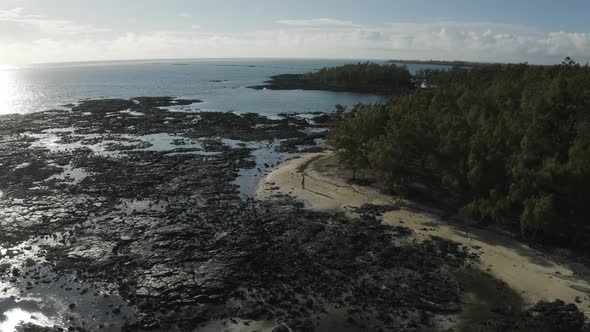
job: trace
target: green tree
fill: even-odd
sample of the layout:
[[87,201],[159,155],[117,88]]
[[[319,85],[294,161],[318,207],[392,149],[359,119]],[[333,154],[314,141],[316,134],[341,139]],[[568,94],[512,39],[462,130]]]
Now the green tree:
[[[418,73],[416,80],[428,80],[431,89],[418,89],[410,94],[393,97],[381,105],[358,106],[350,113],[346,113],[334,131],[330,142],[342,159],[355,170],[367,167],[387,180],[392,191],[402,192],[412,184],[450,194],[458,211],[467,216],[487,222],[502,223],[520,231],[523,236],[537,237],[542,236],[562,240],[569,239],[581,245],[589,237],[590,213],[586,208],[590,190],[590,68],[566,59],[562,64],[554,66],[508,65],[481,65],[471,69],[455,68],[449,71],[425,71]],[[323,73],[327,82],[361,78],[363,86],[378,81],[380,71],[367,64],[363,70],[364,76],[353,70]]]

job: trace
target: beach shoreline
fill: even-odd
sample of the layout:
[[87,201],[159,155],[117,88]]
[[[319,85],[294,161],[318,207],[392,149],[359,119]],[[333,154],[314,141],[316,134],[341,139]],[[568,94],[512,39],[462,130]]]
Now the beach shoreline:
[[[574,303],[586,316],[590,316],[590,268],[581,264],[550,256],[510,237],[493,230],[469,227],[442,220],[435,211],[425,208],[407,208],[409,202],[404,202],[401,209],[385,212],[382,218],[383,224],[408,227],[414,231],[417,240],[424,240],[435,236],[461,243],[479,255],[478,269],[495,277],[520,294],[525,302],[531,305],[540,301],[553,301],[559,299],[569,303]],[[287,160],[274,169],[260,184],[257,191],[257,199],[270,200],[286,195],[293,196],[311,210],[341,212],[351,216],[355,215],[354,209],[367,204],[382,206],[396,205],[400,200],[396,197],[384,194],[375,188],[351,184],[338,174],[338,164],[329,153],[306,154],[300,158]]]

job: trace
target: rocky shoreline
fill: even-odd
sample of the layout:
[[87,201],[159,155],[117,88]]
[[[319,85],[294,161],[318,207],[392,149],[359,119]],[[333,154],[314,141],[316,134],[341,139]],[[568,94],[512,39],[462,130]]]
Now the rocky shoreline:
[[437,317],[436,331],[584,331],[584,322],[588,320],[588,306],[590,302],[587,267],[575,261],[536,250],[498,231],[479,227],[469,227],[460,219],[449,220],[448,212],[415,201],[404,199],[385,193],[377,186],[350,180],[351,170],[341,163],[337,156],[329,152],[307,154],[299,158],[286,161],[272,171],[258,187],[257,198],[264,201],[279,199],[284,195],[293,196],[309,210],[340,213],[352,219],[373,220],[384,225],[410,229],[408,238],[419,243],[436,239],[444,239],[458,244],[477,258],[469,261],[465,268],[449,270],[460,289],[461,311],[455,315],[444,315]]
[[[87,100],[70,109],[0,117],[0,309],[6,317],[0,324],[14,323],[14,316],[28,314],[21,331],[75,330],[80,331],[204,330],[343,331],[379,330],[388,331],[437,330],[436,318],[461,312],[461,288],[452,272],[470,265],[478,256],[459,244],[436,237],[421,243],[413,242],[409,228],[383,225],[366,213],[354,219],[335,213],[309,211],[287,194],[272,201],[254,201],[257,182],[277,163],[307,151],[321,151],[328,115],[285,114],[275,120],[256,114],[184,111],[181,106],[200,102],[159,96],[128,99]],[[576,329],[580,313],[559,302],[532,308],[554,322]],[[513,326],[524,321],[511,316],[489,326]],[[540,321],[534,312],[523,314],[536,324]]]

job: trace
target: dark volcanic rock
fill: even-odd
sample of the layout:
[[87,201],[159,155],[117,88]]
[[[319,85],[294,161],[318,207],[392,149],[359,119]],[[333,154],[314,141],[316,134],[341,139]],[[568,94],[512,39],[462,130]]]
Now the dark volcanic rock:
[[153,107],[170,106],[184,105],[188,105],[196,103],[201,103],[201,100],[191,99],[178,99],[171,97],[136,97],[131,99],[133,101],[138,102],[138,105],[143,106]]
[[583,313],[573,304],[565,304],[562,300],[557,300],[553,302],[540,301],[531,308],[522,313],[516,314],[506,314],[503,318],[492,321],[488,321],[466,327],[465,330],[486,332],[489,331],[506,331],[510,332],[523,331],[556,332],[579,332],[590,331],[590,327],[585,325],[585,318]]
[[[422,243],[411,242],[408,228],[383,226],[368,216],[385,212],[388,208],[364,206],[361,219],[351,220],[338,215],[307,211],[290,198],[269,202],[258,202],[241,198],[237,182],[243,174],[263,176],[261,161],[254,158],[257,148],[272,154],[276,147],[310,148],[320,136],[308,133],[310,125],[291,119],[272,120],[256,114],[169,112],[157,107],[193,102],[164,97],[139,99],[83,101],[72,112],[58,111],[0,117],[0,243],[5,250],[0,258],[0,279],[24,298],[34,295],[47,300],[47,315],[56,315],[52,303],[69,310],[56,320],[56,326],[81,330],[131,330],[159,328],[166,330],[191,330],[200,324],[243,324],[247,330],[264,321],[279,330],[332,330],[326,322],[338,322],[355,329],[400,331],[427,328],[434,315],[460,311],[459,288],[448,270],[462,265],[472,257],[457,244],[436,237]],[[20,328],[35,330],[31,324]]]
[[88,100],[82,101],[79,105],[72,108],[72,112],[82,112],[80,111],[89,112],[114,112],[123,110],[131,108],[135,105],[132,100],[118,99],[101,99],[99,100]]
[[356,208],[352,208],[351,210],[356,213],[362,215],[381,216],[385,213],[392,211],[396,211],[401,209],[398,205],[381,205],[369,204],[365,204],[361,206]]

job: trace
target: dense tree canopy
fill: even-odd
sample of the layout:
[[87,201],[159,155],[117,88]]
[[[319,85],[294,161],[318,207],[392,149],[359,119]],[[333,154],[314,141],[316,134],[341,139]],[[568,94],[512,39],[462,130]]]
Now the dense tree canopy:
[[304,74],[288,74],[273,76],[271,81],[268,81],[266,85],[254,88],[266,88],[278,90],[289,89],[323,90],[381,94],[390,95],[399,94],[412,89],[413,87],[412,77],[408,70],[405,66],[387,65],[380,65],[368,62],[366,63],[350,64],[331,68],[325,68],[318,71]]
[[478,220],[512,225],[528,236],[547,235],[579,241],[590,228],[590,210],[585,204],[590,201],[590,68],[568,61],[560,65],[549,67],[523,65],[489,65],[466,69],[456,68],[452,70],[422,73],[421,79],[427,80],[431,88],[421,89],[412,94],[391,98],[383,105],[360,105],[344,115],[334,129],[330,143],[343,160],[355,168],[368,168],[385,177],[392,189],[399,190],[417,182],[452,194],[460,213]]

